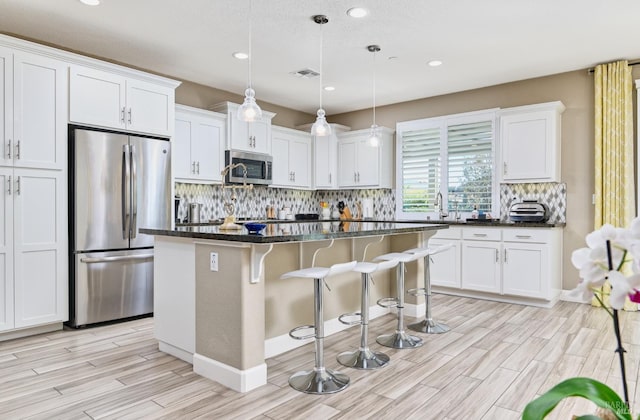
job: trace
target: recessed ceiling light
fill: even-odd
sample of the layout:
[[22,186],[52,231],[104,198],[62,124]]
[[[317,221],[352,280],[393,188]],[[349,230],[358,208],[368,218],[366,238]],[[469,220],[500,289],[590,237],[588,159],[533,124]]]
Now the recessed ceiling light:
[[333,86],[325,86],[324,89],[326,91],[334,91],[335,89],[335,87]]
[[244,60],[248,58],[249,57],[247,53],[241,52],[235,52],[231,55],[235,58],[240,60]]
[[354,18],[360,18],[364,17],[368,15],[368,10],[365,9],[360,7],[355,7],[353,8],[352,8],[347,11],[347,15]]
[[80,0],[80,2],[86,5],[92,6],[96,6],[100,4],[100,0]]
[[442,61],[438,60],[432,60],[427,63],[427,64],[432,67],[436,67],[442,65],[443,63]]

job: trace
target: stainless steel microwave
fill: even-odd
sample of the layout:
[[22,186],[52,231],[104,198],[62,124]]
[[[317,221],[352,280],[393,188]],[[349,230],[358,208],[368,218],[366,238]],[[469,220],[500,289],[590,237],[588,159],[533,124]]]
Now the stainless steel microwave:
[[230,184],[237,183],[259,184],[268,185],[272,183],[272,157],[269,155],[235,150],[225,150],[225,166],[232,165],[242,164],[231,169],[226,175],[225,182]]

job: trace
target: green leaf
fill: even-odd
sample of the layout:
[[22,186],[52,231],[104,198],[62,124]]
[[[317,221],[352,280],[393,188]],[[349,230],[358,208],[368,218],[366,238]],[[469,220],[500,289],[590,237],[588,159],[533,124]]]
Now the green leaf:
[[610,388],[606,385],[600,382],[590,378],[577,377],[568,379],[558,384],[542,395],[528,404],[523,413],[522,420],[538,420],[542,419],[555,408],[557,404],[567,397],[582,397],[591,401],[600,407],[607,408],[614,412],[616,416],[619,420],[632,420],[629,410],[622,399]]

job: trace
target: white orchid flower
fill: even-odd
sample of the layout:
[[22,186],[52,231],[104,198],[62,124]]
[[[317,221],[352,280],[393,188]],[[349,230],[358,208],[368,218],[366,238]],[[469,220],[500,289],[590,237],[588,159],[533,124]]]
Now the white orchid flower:
[[592,288],[587,281],[581,281],[576,288],[567,293],[569,297],[583,303],[587,303],[590,302],[594,295],[593,289]]
[[599,247],[594,249],[588,248],[582,248],[575,251],[572,254],[571,260],[573,264],[579,271],[580,277],[590,286],[599,287],[603,285],[606,279],[606,276],[609,270],[608,266],[606,248]]
[[622,309],[625,303],[626,297],[630,295],[635,295],[638,289],[640,289],[640,274],[634,274],[626,278],[621,272],[613,271],[607,275],[611,284],[610,300],[611,307],[615,309]]

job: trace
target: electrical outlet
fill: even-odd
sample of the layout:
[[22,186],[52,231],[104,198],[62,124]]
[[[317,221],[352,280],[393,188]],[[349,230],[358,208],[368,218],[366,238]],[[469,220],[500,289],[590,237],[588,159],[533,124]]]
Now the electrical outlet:
[[218,253],[214,252],[211,252],[210,255],[210,271],[218,272]]

